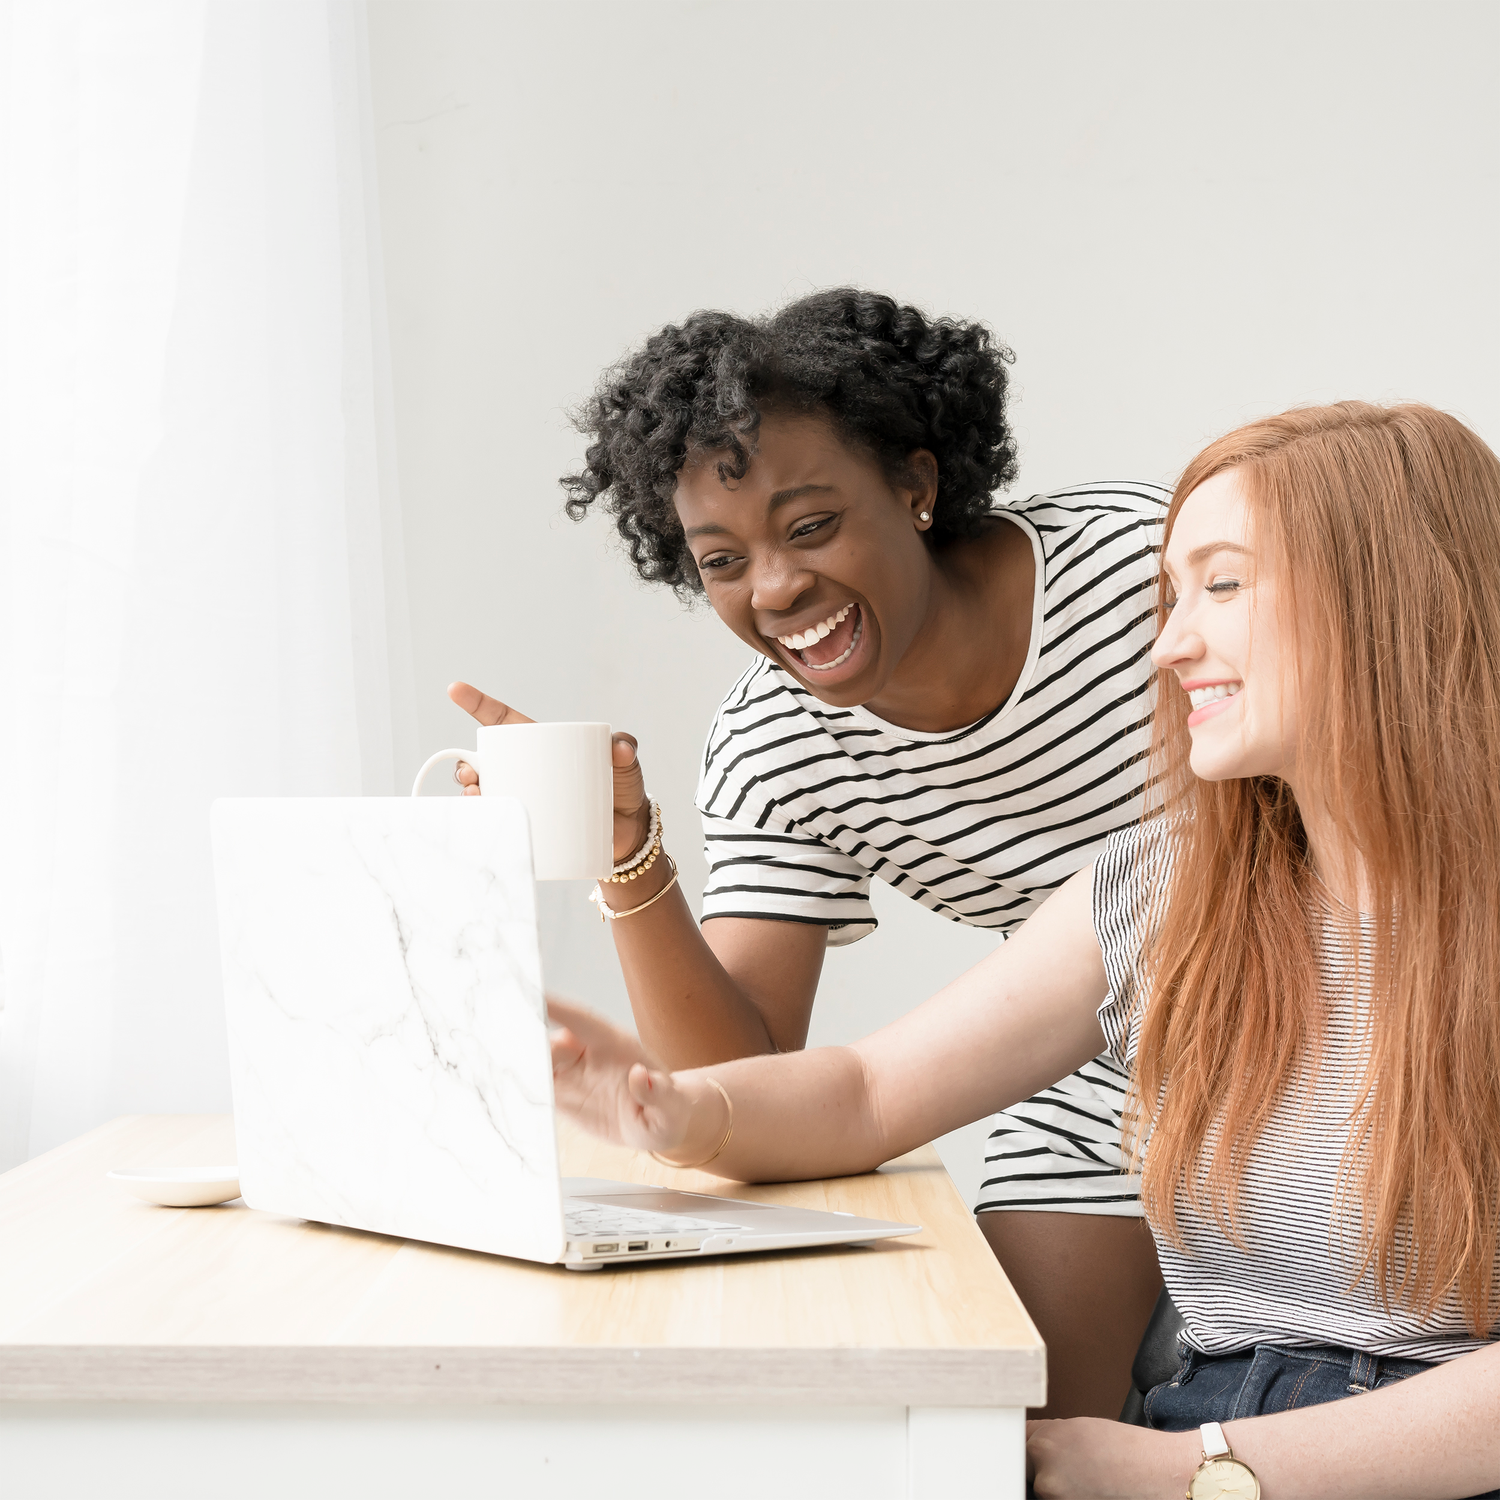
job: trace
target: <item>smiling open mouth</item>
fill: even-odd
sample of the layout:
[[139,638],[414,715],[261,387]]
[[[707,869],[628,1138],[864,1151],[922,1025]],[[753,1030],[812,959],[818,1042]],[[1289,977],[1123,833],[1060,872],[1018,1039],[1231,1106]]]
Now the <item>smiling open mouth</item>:
[[828,671],[840,665],[850,657],[862,637],[862,613],[858,605],[851,602],[826,620],[804,632],[777,638],[778,642],[811,671]]
[[1242,684],[1238,682],[1226,682],[1191,690],[1189,696],[1192,710],[1196,711],[1210,704],[1238,694],[1241,690]]

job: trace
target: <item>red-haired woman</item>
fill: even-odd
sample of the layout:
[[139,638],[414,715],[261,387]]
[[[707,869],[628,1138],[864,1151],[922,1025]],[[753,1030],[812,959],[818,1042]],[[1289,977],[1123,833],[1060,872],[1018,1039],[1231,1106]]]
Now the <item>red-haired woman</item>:
[[1342,404],[1259,421],[1213,444],[1188,467],[1169,508],[1155,661],[1163,676],[1154,747],[1168,796],[1166,816],[1119,834],[997,953],[902,1020],[858,1044],[667,1074],[630,1038],[582,1011],[559,1005],[555,1060],[559,1101],[600,1134],[695,1165],[714,1152],[734,1118],[711,1170],[747,1181],[858,1173],[1027,1094],[1107,1047],[1130,1068],[1143,1196],[1168,1287],[1185,1320],[1179,1372],[1147,1396],[1149,1430],[1091,1419],[1033,1424],[1028,1446],[1039,1496],[1256,1494],[1373,1497],[1500,1494],[1500,694],[1500,461],[1469,429],[1428,407]]

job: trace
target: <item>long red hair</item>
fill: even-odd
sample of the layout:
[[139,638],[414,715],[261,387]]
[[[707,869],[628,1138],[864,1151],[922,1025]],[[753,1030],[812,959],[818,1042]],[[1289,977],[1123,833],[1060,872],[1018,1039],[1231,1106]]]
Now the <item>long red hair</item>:
[[[1347,841],[1349,869],[1332,872],[1350,888],[1357,859],[1374,928],[1370,1054],[1346,1166],[1347,1196],[1365,1240],[1362,1265],[1388,1298],[1427,1312],[1453,1291],[1476,1334],[1495,1325],[1495,1258],[1500,1241],[1500,459],[1464,424],[1427,406],[1347,403],[1290,412],[1250,424],[1210,444],[1184,471],[1167,514],[1167,536],[1186,498],[1206,479],[1233,467],[1248,502],[1257,553],[1280,570],[1294,618],[1280,622],[1293,661],[1316,663],[1298,686],[1301,744],[1313,780],[1304,788]],[[1245,1158],[1301,1066],[1317,1052],[1323,1024],[1307,846],[1297,799],[1277,777],[1205,783],[1190,773],[1186,694],[1162,687],[1152,750],[1167,811],[1178,815],[1182,844],[1156,901],[1144,955],[1150,995],[1141,1026],[1133,1105],[1137,1125],[1150,1119],[1141,1196],[1150,1221],[1179,1244],[1178,1193],[1232,1232]]]

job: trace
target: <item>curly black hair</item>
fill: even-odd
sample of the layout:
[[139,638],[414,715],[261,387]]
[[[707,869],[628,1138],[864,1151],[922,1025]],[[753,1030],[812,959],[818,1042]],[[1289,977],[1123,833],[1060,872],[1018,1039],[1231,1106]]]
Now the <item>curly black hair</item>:
[[930,317],[883,294],[843,287],[806,296],[767,316],[753,319],[704,310],[663,329],[605,373],[595,394],[573,417],[576,427],[591,438],[582,472],[562,478],[568,515],[580,521],[599,500],[613,516],[640,577],[668,585],[685,598],[703,590],[672,501],[677,475],[691,456],[724,452],[717,466],[721,480],[742,478],[748,467],[764,406],[825,413],[845,440],[872,453],[895,481],[904,479],[909,454],[922,447],[934,453],[938,469],[938,501],[926,539],[931,546],[977,533],[994,505],[992,493],[1014,479],[1017,456],[1005,409],[1010,351],[980,323]]

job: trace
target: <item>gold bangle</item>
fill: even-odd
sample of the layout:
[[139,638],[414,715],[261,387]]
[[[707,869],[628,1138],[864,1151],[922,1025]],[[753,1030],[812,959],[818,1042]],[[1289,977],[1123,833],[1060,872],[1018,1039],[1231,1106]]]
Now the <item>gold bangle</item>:
[[706,1081],[715,1087],[723,1099],[726,1106],[728,1121],[725,1132],[714,1152],[699,1162],[691,1163],[680,1163],[668,1161],[653,1150],[649,1153],[653,1159],[666,1166],[679,1170],[691,1170],[706,1166],[718,1157],[729,1143],[734,1127],[734,1110],[731,1098],[721,1083],[714,1077],[708,1076]]
[[671,856],[667,854],[666,859],[672,870],[671,878],[663,888],[650,898],[639,905],[624,911],[616,911],[609,907],[604,899],[601,886],[597,883],[589,899],[598,904],[601,920],[617,920],[634,915],[648,908],[667,894],[677,882],[678,878],[677,868]]

